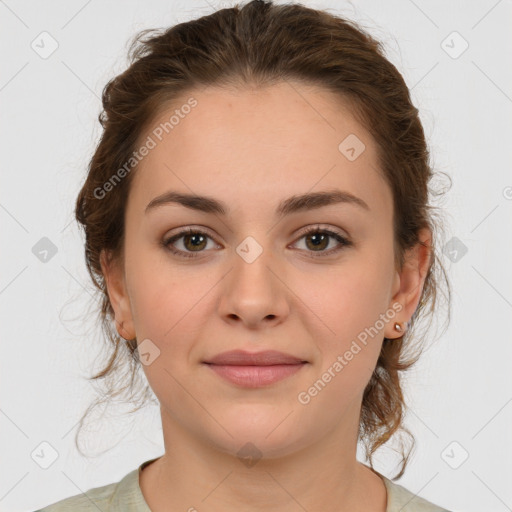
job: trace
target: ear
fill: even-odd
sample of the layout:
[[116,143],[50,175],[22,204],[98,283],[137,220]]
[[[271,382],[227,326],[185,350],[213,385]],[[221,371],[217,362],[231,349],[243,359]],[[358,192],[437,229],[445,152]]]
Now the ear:
[[[418,243],[406,252],[405,259],[402,269],[396,272],[393,291],[393,296],[390,307],[394,304],[399,303],[402,307],[395,317],[388,325],[386,329],[385,337],[389,339],[402,337],[406,330],[405,323],[408,322],[416,310],[420,300],[432,256],[432,232],[427,228],[423,228],[418,234],[420,242],[425,244]],[[403,329],[400,333],[394,329],[395,322],[400,323]]]
[[127,290],[122,262],[112,259],[109,253],[102,249],[100,256],[100,262],[107,289],[110,302],[115,314],[115,318],[116,328],[120,336],[128,340],[133,340],[136,336],[133,321],[129,298]]

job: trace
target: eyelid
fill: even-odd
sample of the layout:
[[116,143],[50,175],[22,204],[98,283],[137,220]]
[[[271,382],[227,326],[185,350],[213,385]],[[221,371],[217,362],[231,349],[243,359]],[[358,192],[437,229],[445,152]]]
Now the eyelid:
[[176,228],[164,236],[163,238],[168,241],[170,239],[176,236],[182,236],[187,234],[190,232],[196,233],[197,232],[202,232],[207,235],[214,240],[216,240],[217,236],[216,234],[214,235],[212,230],[202,225],[186,225],[188,226]]
[[340,229],[327,224],[323,224],[319,223],[321,224],[316,224],[310,225],[300,229],[295,236],[301,237],[306,234],[317,231],[325,231],[333,233],[348,240],[351,237],[345,232],[341,232]]
[[[340,232],[339,228],[333,227],[327,224],[313,224],[302,228],[297,232],[295,234],[296,237],[300,237],[311,232],[315,230],[330,231],[334,232],[340,236],[344,238],[350,239],[350,235],[346,232]],[[202,225],[189,225],[181,228],[176,228],[176,233],[172,234],[168,234],[164,236],[164,239],[168,241],[170,239],[174,236],[186,234],[187,232],[196,230],[202,231],[209,236],[215,241],[216,237],[210,229]]]

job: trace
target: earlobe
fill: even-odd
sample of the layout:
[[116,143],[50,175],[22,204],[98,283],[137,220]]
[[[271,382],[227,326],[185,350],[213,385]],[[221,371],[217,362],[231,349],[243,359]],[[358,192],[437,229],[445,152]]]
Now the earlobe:
[[133,322],[129,298],[125,284],[124,273],[118,261],[112,259],[106,251],[102,250],[100,256],[100,262],[110,302],[115,314],[115,322],[116,328],[120,336],[128,340],[134,339],[136,336],[133,326]]
[[398,289],[392,299],[392,303],[400,303],[402,307],[401,311],[396,316],[389,327],[392,334],[386,337],[391,339],[403,336],[405,328],[401,331],[394,328],[394,324],[397,322],[402,326],[408,322],[416,310],[421,298],[426,277],[429,269],[432,256],[432,244],[431,246],[432,235],[430,229],[426,228],[419,231],[419,242],[412,248],[407,251],[402,269],[397,273],[395,282],[398,283]]

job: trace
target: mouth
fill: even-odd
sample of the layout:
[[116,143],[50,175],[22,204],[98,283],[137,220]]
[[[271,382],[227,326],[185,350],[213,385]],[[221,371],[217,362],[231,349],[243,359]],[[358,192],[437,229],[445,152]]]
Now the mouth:
[[206,365],[218,376],[236,385],[247,388],[255,388],[267,386],[273,384],[297,373],[305,366],[309,363],[301,358],[275,351],[267,351],[255,353],[251,353],[237,350],[222,353],[202,363]]

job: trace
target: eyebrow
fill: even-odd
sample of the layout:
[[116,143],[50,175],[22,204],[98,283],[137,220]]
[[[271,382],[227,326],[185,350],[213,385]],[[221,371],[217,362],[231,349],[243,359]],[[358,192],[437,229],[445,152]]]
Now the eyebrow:
[[[346,204],[353,205],[367,211],[371,210],[364,200],[346,191],[334,190],[295,195],[281,202],[276,210],[276,215],[280,217],[303,211],[311,210],[334,204]],[[226,216],[230,210],[225,204],[211,197],[181,193],[174,191],[168,191],[151,200],[145,209],[145,213],[162,206],[175,203],[200,212],[215,214]]]

